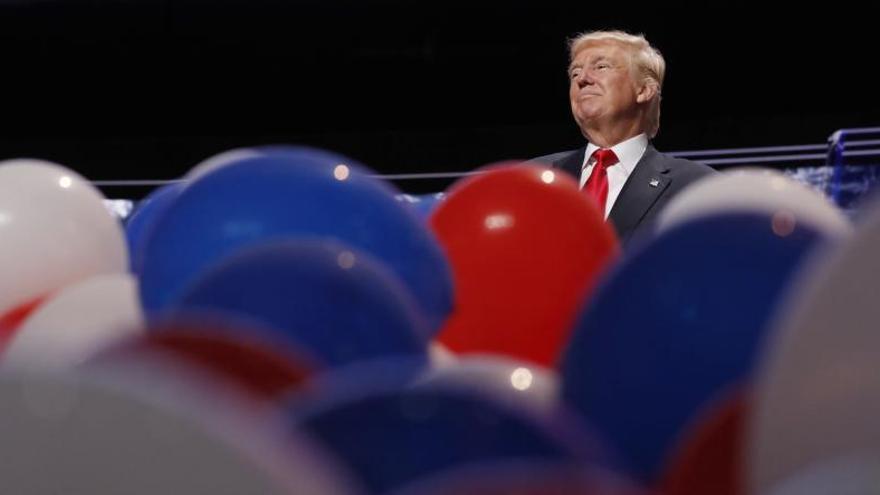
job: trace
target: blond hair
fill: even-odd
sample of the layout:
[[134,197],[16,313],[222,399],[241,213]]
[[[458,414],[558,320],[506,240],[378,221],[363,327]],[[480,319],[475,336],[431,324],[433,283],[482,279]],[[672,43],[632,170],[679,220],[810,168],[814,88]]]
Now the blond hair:
[[648,82],[656,84],[657,92],[649,103],[645,119],[645,130],[650,138],[655,137],[659,129],[661,91],[665,73],[665,61],[660,52],[649,43],[642,34],[635,35],[617,30],[612,31],[593,31],[580,34],[569,41],[569,57],[571,62],[579,52],[589,44],[608,42],[618,43],[629,51],[631,64],[631,73],[640,77],[640,82]]

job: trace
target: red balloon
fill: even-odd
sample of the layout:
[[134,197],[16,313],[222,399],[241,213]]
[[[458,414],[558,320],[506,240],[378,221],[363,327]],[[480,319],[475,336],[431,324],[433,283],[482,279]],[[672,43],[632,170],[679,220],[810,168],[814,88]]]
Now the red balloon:
[[0,352],[4,349],[6,344],[10,341],[15,332],[29,315],[35,311],[48,296],[42,296],[15,307],[0,316]]
[[487,168],[486,173],[471,177],[454,185],[447,198],[431,215],[430,224],[450,260],[455,284],[455,310],[436,339],[455,353],[486,352],[508,355],[550,367],[554,366],[568,338],[577,313],[592,291],[598,275],[618,256],[619,248],[615,234],[591,200],[580,192],[575,180],[558,171],[533,165],[506,163]]
[[708,411],[683,438],[680,446],[671,458],[660,483],[660,492],[666,495],[739,495],[745,493],[744,484],[743,445],[744,422],[748,411],[745,392],[738,392],[724,398]]
[[258,339],[249,337],[246,333],[217,327],[217,322],[211,326],[189,322],[165,322],[97,357],[93,361],[99,363],[105,360],[131,361],[140,358],[163,358],[173,363],[179,363],[207,374],[219,385],[233,388],[255,399],[263,401],[275,401],[304,384],[316,371],[316,366],[303,357]]

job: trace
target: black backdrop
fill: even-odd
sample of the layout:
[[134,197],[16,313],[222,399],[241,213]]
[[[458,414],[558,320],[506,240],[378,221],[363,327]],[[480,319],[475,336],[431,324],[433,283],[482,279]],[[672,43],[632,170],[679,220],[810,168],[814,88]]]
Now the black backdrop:
[[826,8],[794,6],[767,11],[770,2],[664,2],[656,5],[535,1],[172,0],[60,1],[0,1],[0,83],[3,104],[0,133],[0,158],[31,156],[62,162],[92,179],[163,179],[177,177],[204,157],[232,147],[281,142],[309,144],[348,154],[384,173],[468,170],[494,160],[533,156],[578,146],[581,140],[568,111],[565,38],[583,29],[620,28],[644,33],[667,57],[668,68],[658,149],[673,150],[822,142],[836,128],[880,124],[874,77],[878,46],[870,14],[838,3]]

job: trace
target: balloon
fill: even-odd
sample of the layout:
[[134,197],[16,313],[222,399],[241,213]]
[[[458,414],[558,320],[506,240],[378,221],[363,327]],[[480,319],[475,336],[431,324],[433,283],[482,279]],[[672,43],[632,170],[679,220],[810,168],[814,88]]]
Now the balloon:
[[250,327],[242,329],[245,323],[213,320],[202,315],[200,319],[174,318],[150,327],[147,332],[130,338],[91,358],[86,366],[99,366],[107,363],[122,362],[128,365],[140,360],[149,365],[153,362],[173,367],[186,366],[210,375],[204,379],[218,382],[219,386],[227,385],[258,400],[267,401],[276,401],[302,385],[319,367],[304,353],[269,338],[264,330]]
[[446,193],[442,192],[423,194],[415,196],[419,200],[414,205],[419,215],[423,220],[427,220],[433,212],[446,198]]
[[396,201],[392,187],[369,176],[368,171],[343,157],[305,148],[268,148],[265,154],[225,165],[201,176],[182,190],[179,197],[157,222],[146,243],[141,291],[142,300],[148,315],[155,314],[179,298],[189,283],[210,265],[241,248],[268,240],[283,238],[324,237],[342,242],[373,256],[387,265],[412,293],[433,330],[438,328],[451,309],[451,277],[443,254],[430,233],[410,211]]
[[640,480],[654,482],[659,473],[660,463],[681,430],[708,401],[723,390],[747,381],[760,343],[779,302],[807,255],[828,239],[804,222],[781,227],[770,214],[740,213],[704,217],[683,224],[640,246],[611,274],[579,318],[561,366],[563,399],[577,410],[627,456],[632,471]]
[[500,403],[487,396],[479,396],[470,391],[436,388],[366,387],[363,376],[355,376],[354,387],[325,386],[321,394],[290,409],[292,419],[298,430],[321,442],[359,476],[371,493],[386,493],[423,477],[476,463],[515,461],[574,462],[598,461],[600,457],[591,438],[582,437],[579,430],[561,420],[537,415],[531,411]]
[[429,359],[432,366],[439,367],[451,365],[457,362],[457,357],[441,344],[435,341],[430,343],[428,349]]
[[405,194],[398,194],[396,197],[397,200],[409,206],[417,214],[420,219],[427,222],[433,212],[441,202],[445,199],[446,195],[444,192],[415,195]]
[[354,493],[344,472],[315,444],[290,431],[285,435],[296,439],[280,445],[277,423],[273,417],[252,410],[236,409],[226,402],[212,402],[195,394],[175,395],[156,387],[145,387],[148,378],[142,375],[134,385],[118,374],[114,378],[78,375],[55,376],[4,374],[0,376],[0,412],[2,416],[3,441],[0,445],[0,471],[5,491],[12,493],[124,493],[128,494],[185,493],[237,494],[250,493],[283,494],[293,493],[317,495]]
[[877,455],[853,454],[824,461],[808,466],[769,489],[754,493],[761,495],[868,495],[877,493],[880,482],[880,459]]
[[554,366],[582,301],[589,296],[598,276],[617,257],[618,247],[614,233],[590,200],[580,193],[574,180],[552,170],[532,165],[500,164],[454,185],[447,198],[432,214],[431,224],[452,263],[456,289],[455,311],[437,339],[452,351],[503,354],[545,366]]
[[192,182],[205,175],[224,166],[259,156],[263,154],[258,148],[236,148],[219,153],[204,160],[188,171],[184,178],[188,182]]
[[507,400],[524,407],[533,407],[540,411],[553,412],[558,406],[559,385],[555,370],[550,369],[504,356],[488,355],[465,355],[453,362],[430,368],[416,381],[420,386],[443,386],[473,389],[479,392],[492,395],[501,400]]
[[657,224],[657,231],[663,231],[692,219],[720,213],[746,212],[778,214],[780,219],[787,217],[789,221],[804,223],[831,236],[842,238],[851,234],[852,226],[842,211],[821,193],[775,170],[756,168],[745,168],[726,171],[706,178],[695,183],[678,195],[661,211]]
[[518,461],[471,466],[458,470],[453,470],[415,481],[404,488],[388,495],[587,495],[648,495],[642,488],[614,473],[593,466],[568,463],[557,463]]
[[22,304],[6,312],[6,314],[0,315],[0,351],[1,353],[9,341],[25,319],[44,302],[45,297],[39,297]]
[[398,354],[411,354],[426,357],[428,328],[420,316],[415,302],[396,277],[369,255],[355,249],[333,242],[301,239],[294,241],[277,241],[244,249],[205,271],[182,295],[179,301],[172,303],[171,308],[184,311],[219,310],[236,315],[244,315],[277,330],[278,334],[310,351],[324,364],[337,366],[354,361]]
[[297,393],[290,396],[291,411],[310,410],[346,397],[355,396],[382,391],[396,391],[410,388],[424,374],[431,363],[422,356],[408,355],[396,355],[377,359],[356,361],[339,366],[311,376],[307,386]]
[[344,157],[318,149],[307,149],[302,147],[290,145],[279,145],[263,145],[230,149],[214,155],[202,161],[188,171],[184,177],[185,182],[190,183],[213,171],[231,164],[235,164],[252,158],[274,153],[291,153],[295,154],[306,151],[314,155],[321,155],[321,159],[327,159],[336,163],[341,161],[345,162]]
[[131,260],[131,272],[141,275],[143,260],[145,239],[156,221],[161,215],[176,198],[184,185],[181,181],[161,186],[148,195],[145,199],[139,202],[135,209],[125,222],[125,232]]
[[0,314],[4,314],[12,308],[94,275],[125,272],[128,266],[128,255],[122,229],[117,220],[104,207],[102,194],[84,178],[72,171],[59,165],[39,160],[20,159],[0,162],[0,276]]
[[725,395],[722,400],[715,401],[685,432],[664,470],[660,484],[659,494],[667,495],[744,495],[744,458],[743,460],[745,420],[749,412],[744,392]]
[[123,272],[92,277],[70,286],[47,298],[18,328],[0,358],[0,364],[6,368],[49,369],[63,369],[78,364],[103,347],[126,337],[139,333],[143,324],[143,316],[137,295],[136,280],[130,275]]
[[776,336],[764,353],[756,380],[754,411],[749,436],[749,480],[752,493],[762,492],[811,465],[855,453],[880,457],[880,439],[876,421],[880,413],[880,334],[876,331],[880,313],[877,296],[880,291],[880,261],[876,255],[880,246],[880,208],[875,204],[851,240],[826,256],[815,260],[780,317]]

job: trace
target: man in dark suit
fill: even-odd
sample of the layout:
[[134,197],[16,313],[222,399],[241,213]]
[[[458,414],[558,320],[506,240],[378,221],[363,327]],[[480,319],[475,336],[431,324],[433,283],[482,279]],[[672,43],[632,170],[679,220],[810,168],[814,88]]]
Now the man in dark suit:
[[650,232],[659,212],[670,199],[692,182],[714,172],[711,168],[691,161],[670,157],[659,152],[649,143],[659,129],[660,93],[665,72],[665,62],[659,52],[648,43],[645,38],[619,31],[599,31],[582,34],[570,42],[569,91],[572,113],[588,143],[580,149],[548,155],[534,159],[566,171],[579,180],[584,192],[592,197],[614,227],[622,243]]

